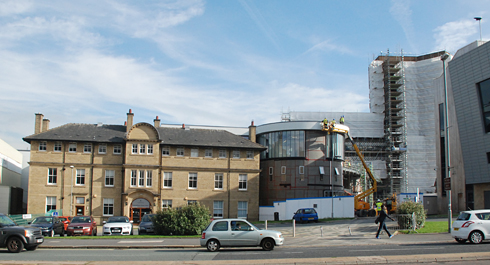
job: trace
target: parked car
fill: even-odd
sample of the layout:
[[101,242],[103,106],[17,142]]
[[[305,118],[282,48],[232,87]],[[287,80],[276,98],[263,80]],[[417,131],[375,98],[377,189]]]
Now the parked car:
[[311,221],[318,222],[318,215],[315,209],[313,208],[300,208],[302,209],[298,209],[294,214],[293,219],[297,220],[295,221],[298,222],[306,222]]
[[206,229],[202,232],[202,236],[200,240],[200,245],[207,248],[207,250],[213,252],[218,250],[222,247],[253,247],[260,246],[267,251],[273,250],[275,246],[281,246],[284,242],[284,238],[281,232],[272,230],[260,230],[248,221],[241,219],[216,219],[211,222]]
[[469,211],[465,211],[461,212],[457,219],[453,222],[452,227],[451,234],[454,239],[459,243],[463,243],[468,240],[472,243],[477,244],[481,243],[484,239],[489,239],[490,233],[490,210],[473,210]]
[[40,229],[36,227],[27,226],[27,227],[18,226],[14,221],[7,216],[0,213],[0,248],[7,248],[9,252],[17,253],[21,252],[24,248],[29,251],[35,250],[38,246],[44,242],[44,238]]
[[65,232],[64,225],[58,217],[52,216],[41,216],[36,218],[27,224],[34,227],[38,227],[41,229],[43,236],[48,236],[53,237],[57,234],[63,237]]
[[138,232],[139,235],[152,234],[154,234],[155,233],[153,225],[152,218],[157,215],[155,214],[148,214],[144,215],[139,225]]
[[92,216],[76,216],[74,217],[73,217],[70,223],[67,228],[66,232],[68,236],[84,235],[91,236],[96,236],[97,234],[97,225],[95,221]]
[[63,221],[64,226],[64,230],[66,231],[69,224],[70,224],[72,217],[68,216],[60,216],[57,218],[59,218],[62,223]]
[[128,217],[122,216],[111,216],[107,221],[103,221],[103,235],[132,235],[133,233],[133,221],[130,221]]

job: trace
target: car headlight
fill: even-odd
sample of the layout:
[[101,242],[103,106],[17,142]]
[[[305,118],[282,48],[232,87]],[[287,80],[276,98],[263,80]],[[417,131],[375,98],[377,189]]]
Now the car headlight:
[[41,227],[41,229],[42,229],[46,230],[50,228],[48,227]]
[[84,230],[89,230],[91,228],[89,227],[83,227]]

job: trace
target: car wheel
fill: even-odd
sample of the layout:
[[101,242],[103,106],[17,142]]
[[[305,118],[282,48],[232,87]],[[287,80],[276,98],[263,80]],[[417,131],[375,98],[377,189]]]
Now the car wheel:
[[55,235],[55,231],[53,230],[55,229],[51,230],[50,235],[50,237],[54,237]]
[[220,249],[220,245],[218,241],[214,239],[212,239],[208,241],[206,245],[207,245],[207,250],[211,252],[214,252]]
[[25,247],[27,251],[32,251],[36,250],[38,246],[37,245],[35,246]]
[[13,253],[17,253],[21,252],[24,247],[24,245],[21,239],[17,237],[12,237],[7,240],[7,247],[8,251]]
[[468,240],[465,239],[462,239],[456,238],[458,239],[454,239],[459,243],[464,243]]
[[482,242],[483,238],[483,234],[479,231],[475,231],[471,232],[471,233],[469,237],[470,242],[474,244],[478,244]]
[[267,238],[263,240],[261,245],[263,249],[263,250],[268,251],[269,251],[273,250],[275,245],[274,240],[270,238]]

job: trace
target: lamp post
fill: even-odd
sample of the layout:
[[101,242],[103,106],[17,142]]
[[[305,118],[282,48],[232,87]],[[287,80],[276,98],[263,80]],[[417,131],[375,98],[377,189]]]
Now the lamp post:
[[74,171],[73,173],[74,166],[72,165],[70,166],[71,170],[71,187],[70,204],[70,216],[73,216],[72,212],[73,212],[73,183]]
[[483,18],[479,17],[474,17],[475,20],[479,22],[480,36],[480,41],[482,41],[481,25],[481,19]]
[[[444,53],[441,57],[443,64],[444,91],[445,99],[445,137],[445,166],[446,178],[451,178],[450,171],[450,163],[449,130],[448,107],[448,96],[446,76],[446,61],[449,57],[448,53]],[[452,216],[451,193],[451,189],[447,190],[448,202],[448,233],[452,232],[451,231]]]

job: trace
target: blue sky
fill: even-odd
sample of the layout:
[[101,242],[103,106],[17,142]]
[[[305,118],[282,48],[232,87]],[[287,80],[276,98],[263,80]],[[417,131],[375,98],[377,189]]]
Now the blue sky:
[[381,52],[401,53],[418,55],[444,50],[454,54],[456,50],[480,38],[479,25],[472,17],[481,16],[483,41],[490,36],[486,21],[490,7],[490,1],[467,0],[401,1],[246,0],[118,1],[113,0],[55,1],[4,0],[0,2],[0,103],[3,113],[0,117],[0,138],[16,148],[26,149],[30,146],[20,139],[34,132],[34,113],[42,113],[49,120],[51,128],[68,123],[87,123],[124,124],[129,108],[135,113],[135,122],[152,122],[157,115],[163,123],[232,126],[248,126],[253,119],[258,124],[279,121],[282,111],[324,111],[369,112],[368,65]]

